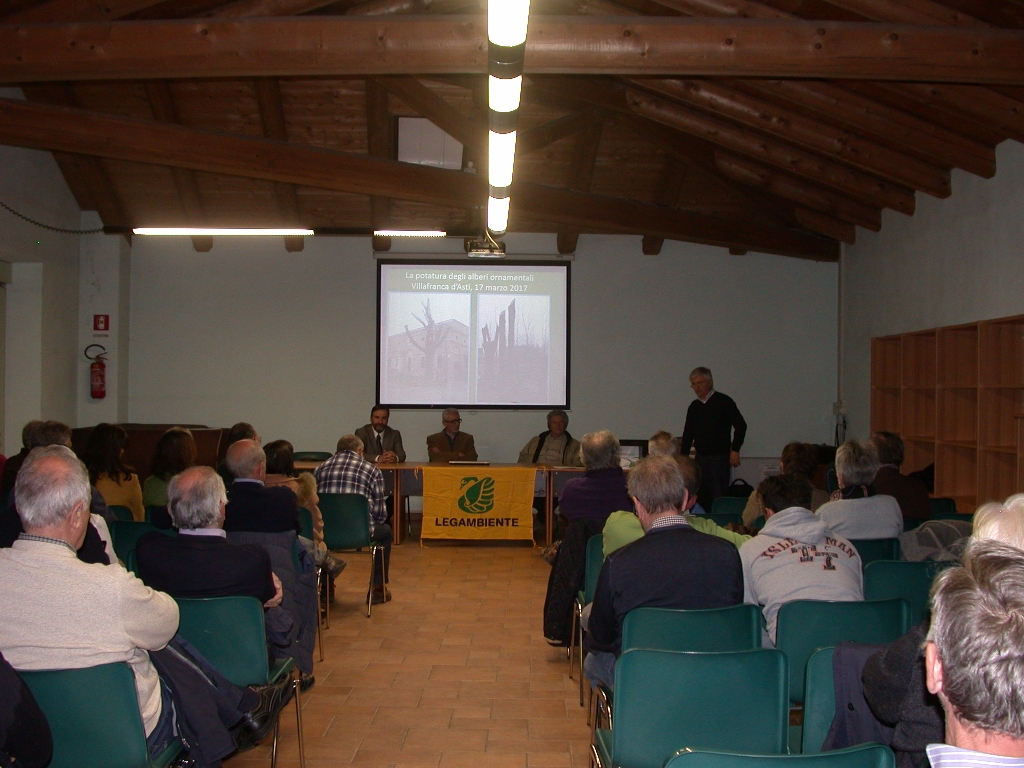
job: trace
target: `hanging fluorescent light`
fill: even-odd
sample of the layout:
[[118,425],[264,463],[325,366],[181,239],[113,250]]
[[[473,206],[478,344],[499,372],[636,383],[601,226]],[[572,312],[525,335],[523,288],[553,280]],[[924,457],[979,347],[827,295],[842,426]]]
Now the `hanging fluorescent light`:
[[373,234],[379,237],[447,237],[446,231],[434,230],[375,230]]
[[520,108],[522,83],[522,76],[506,79],[500,78],[490,74],[488,79],[489,87],[489,107],[496,112],[505,113],[512,112]]
[[131,230],[134,235],[159,236],[314,236],[314,231],[310,229],[260,228],[175,228],[142,227]]
[[497,45],[508,47],[521,45],[526,41],[528,21],[530,6],[530,0],[488,0],[488,40]]
[[508,224],[510,203],[510,198],[506,197],[502,198],[498,198],[491,196],[488,199],[487,214],[487,228],[492,232],[501,234],[505,232]]
[[489,184],[494,187],[509,187],[512,182],[517,132],[513,131],[506,133],[500,133],[489,131],[489,153],[488,158]]

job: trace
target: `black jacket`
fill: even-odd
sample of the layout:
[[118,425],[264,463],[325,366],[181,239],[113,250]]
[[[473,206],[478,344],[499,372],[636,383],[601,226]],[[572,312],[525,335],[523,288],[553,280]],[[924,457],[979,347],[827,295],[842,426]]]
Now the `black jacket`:
[[683,609],[705,609],[731,606],[743,602],[743,578],[741,561],[736,547],[725,540],[696,531],[687,524],[655,530],[611,554],[605,561],[599,577],[587,631],[587,649],[619,654],[623,619],[631,609],[644,606]]
[[183,531],[176,538],[153,532],[140,537],[137,546],[138,575],[148,586],[177,598],[198,598],[232,596],[253,596],[263,604],[275,596],[270,556],[258,545],[238,545],[218,536],[190,535]]
[[228,488],[228,499],[224,527],[225,531],[240,531],[273,533],[289,531],[301,532],[297,498],[292,490],[284,486],[266,487],[259,483],[235,480]]

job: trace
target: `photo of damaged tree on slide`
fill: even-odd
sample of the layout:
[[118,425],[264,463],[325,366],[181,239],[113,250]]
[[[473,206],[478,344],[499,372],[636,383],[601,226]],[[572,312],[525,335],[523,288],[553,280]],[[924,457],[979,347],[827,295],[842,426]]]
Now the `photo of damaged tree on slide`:
[[[387,338],[388,381],[390,388],[388,399],[394,402],[467,403],[469,393],[469,311],[470,299],[468,294],[442,294],[423,300],[422,294],[394,294],[392,310],[396,317],[410,317],[419,325],[411,328],[409,324],[403,324],[403,330]],[[432,308],[431,299],[438,306]]]
[[477,346],[477,402],[481,404],[542,404],[548,402],[550,369],[550,297],[542,295],[521,295],[511,300],[506,296],[484,296],[478,296],[477,311],[477,326],[479,330]]

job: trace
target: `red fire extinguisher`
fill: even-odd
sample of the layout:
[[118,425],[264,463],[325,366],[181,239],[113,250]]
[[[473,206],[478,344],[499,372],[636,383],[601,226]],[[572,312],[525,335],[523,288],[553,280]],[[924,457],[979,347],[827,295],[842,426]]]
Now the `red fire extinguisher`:
[[[106,350],[102,345],[94,344],[87,347],[84,352],[86,358],[92,361],[90,368],[90,396],[94,399],[104,399],[106,395],[105,354]],[[101,351],[90,357],[89,351],[94,347]]]

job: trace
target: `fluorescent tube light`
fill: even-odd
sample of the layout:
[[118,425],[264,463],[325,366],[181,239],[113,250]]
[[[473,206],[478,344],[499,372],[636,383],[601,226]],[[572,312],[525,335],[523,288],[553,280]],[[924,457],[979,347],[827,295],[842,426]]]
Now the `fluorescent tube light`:
[[314,231],[310,229],[258,228],[177,228],[142,227],[131,230],[135,235],[158,236],[314,236]]
[[508,47],[520,45],[526,41],[528,21],[530,6],[530,0],[488,0],[488,40],[497,45]]
[[489,105],[492,110],[504,113],[511,112],[519,108],[521,98],[522,76],[508,79],[500,78],[490,75],[488,79]]
[[487,228],[492,232],[499,233],[504,232],[507,228],[509,215],[510,197],[501,198],[489,197],[487,208]]
[[489,184],[494,187],[508,187],[512,182],[517,132],[501,133],[489,131],[488,165],[489,177]]
[[374,230],[374,236],[387,237],[447,237],[447,232],[438,230]]

